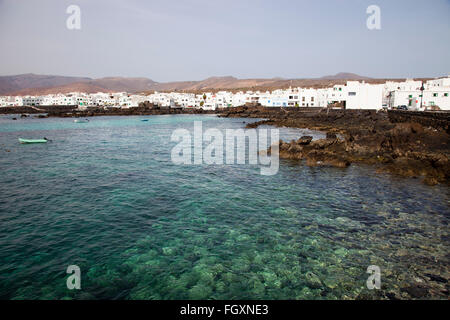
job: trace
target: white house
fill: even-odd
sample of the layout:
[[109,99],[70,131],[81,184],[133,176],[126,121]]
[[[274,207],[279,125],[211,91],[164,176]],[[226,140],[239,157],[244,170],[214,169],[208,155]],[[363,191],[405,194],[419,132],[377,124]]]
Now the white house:
[[259,100],[259,102],[262,106],[269,107],[287,107],[289,103],[288,95],[284,94],[272,94],[270,95],[266,95],[262,96]]
[[384,95],[386,98],[386,104],[391,107],[406,106],[412,109],[423,109],[436,106],[443,110],[450,110],[450,75],[449,77],[430,80],[425,83],[420,81],[408,80],[405,82],[398,83],[392,82],[387,82],[384,86]]
[[361,83],[357,81],[348,81],[345,90],[347,94],[346,105],[346,109],[381,109],[382,107],[383,86],[376,84],[368,84],[363,82]]
[[424,109],[436,106],[443,110],[450,110],[450,77],[434,79],[424,82],[411,79],[400,82],[388,81],[383,84],[368,84],[364,82],[349,81],[344,85],[336,85],[332,87],[319,89],[307,88],[300,88],[278,89],[271,92],[250,91],[233,93],[228,91],[220,91],[216,93],[208,92],[200,94],[174,92],[166,93],[160,93],[156,92],[147,96],[129,94],[125,92],[115,93],[106,93],[100,92],[93,94],[74,92],[56,95],[15,97],[7,96],[0,97],[0,106],[78,105],[81,109],[90,106],[114,106],[128,108],[137,106],[142,102],[146,101],[166,107],[202,108],[212,110],[219,108],[236,107],[251,103],[259,103],[264,106],[271,107],[323,107],[337,103],[348,109],[378,109],[383,106],[396,107],[404,105],[412,109]]
[[315,107],[320,106],[319,103],[319,93],[317,89],[313,89],[311,88],[309,89],[301,89],[300,92],[300,101],[298,102],[299,106],[306,107]]
[[23,106],[23,98],[20,96],[1,96],[0,99],[0,107],[6,107]]
[[43,98],[38,96],[25,96],[21,99],[23,99],[23,106],[38,106],[43,105]]

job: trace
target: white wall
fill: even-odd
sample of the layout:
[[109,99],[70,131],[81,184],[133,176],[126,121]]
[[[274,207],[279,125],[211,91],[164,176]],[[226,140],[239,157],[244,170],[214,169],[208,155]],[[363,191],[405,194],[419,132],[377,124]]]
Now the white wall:
[[365,83],[353,82],[348,82],[346,89],[347,96],[346,101],[347,101],[346,106],[347,109],[382,109],[383,85],[374,85]]

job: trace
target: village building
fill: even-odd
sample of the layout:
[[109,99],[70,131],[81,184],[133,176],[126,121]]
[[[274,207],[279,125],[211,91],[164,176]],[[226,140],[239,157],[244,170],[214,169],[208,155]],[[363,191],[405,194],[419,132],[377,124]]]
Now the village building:
[[278,89],[271,91],[241,91],[233,93],[228,91],[208,92],[200,94],[176,92],[163,93],[158,91],[148,95],[132,94],[125,92],[108,93],[100,92],[91,94],[79,92],[73,92],[65,94],[51,94],[43,96],[0,96],[0,107],[15,106],[44,106],[73,105],[83,109],[88,107],[95,106],[128,108],[136,107],[143,102],[148,102],[161,107],[180,108],[201,108],[206,110],[259,104],[266,107],[333,107],[349,109],[364,109],[401,108],[411,110],[450,110],[450,77],[434,79],[426,82],[410,79],[401,82],[389,81],[383,84],[370,84],[363,81],[349,81],[345,84],[320,89],[310,88],[298,88]]

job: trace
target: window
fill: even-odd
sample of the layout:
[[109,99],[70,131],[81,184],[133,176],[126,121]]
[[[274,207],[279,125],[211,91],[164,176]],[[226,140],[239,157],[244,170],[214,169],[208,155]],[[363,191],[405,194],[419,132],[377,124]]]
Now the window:
[[409,95],[409,98],[412,99],[412,95]]
[[433,93],[433,97],[438,97],[438,94],[437,93]]
[[314,101],[314,97],[311,97],[311,101]]
[[356,96],[356,92],[349,92],[348,95],[351,96]]
[[444,97],[448,97],[450,95],[448,93],[444,93]]

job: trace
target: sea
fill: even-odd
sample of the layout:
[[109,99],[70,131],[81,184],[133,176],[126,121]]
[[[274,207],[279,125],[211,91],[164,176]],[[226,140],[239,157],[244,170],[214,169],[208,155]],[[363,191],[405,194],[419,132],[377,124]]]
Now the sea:
[[[175,164],[170,155],[177,143],[171,137],[176,129],[185,129],[193,133],[195,121],[201,121],[204,129],[244,129],[247,124],[260,119],[220,118],[214,115],[117,116],[92,117],[88,123],[76,123],[70,118],[43,118],[2,115],[0,119],[0,299],[243,299],[309,300],[418,298],[423,299],[449,299],[448,285],[450,266],[450,190],[446,185],[426,186],[420,179],[404,178],[378,172],[376,167],[354,164],[345,169],[328,167],[309,167],[300,161],[280,159],[278,173],[262,176],[259,164]],[[287,141],[309,135],[316,139],[324,138],[325,133],[303,129],[279,128],[281,140]],[[74,265],[79,272],[79,289],[68,286]],[[39,139],[44,137],[50,140],[44,144],[20,144],[18,138]],[[376,275],[379,281],[378,286],[369,285]]]

